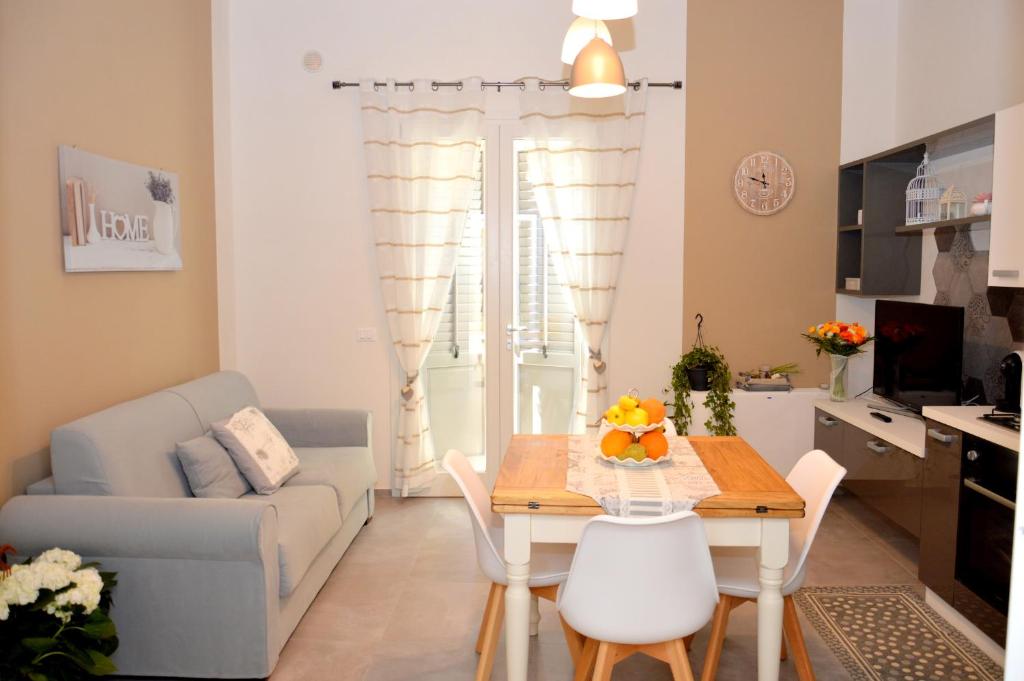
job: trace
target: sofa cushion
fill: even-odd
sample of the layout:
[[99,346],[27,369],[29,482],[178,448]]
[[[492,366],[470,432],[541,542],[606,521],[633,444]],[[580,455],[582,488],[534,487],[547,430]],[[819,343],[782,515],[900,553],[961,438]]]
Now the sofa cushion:
[[190,491],[176,454],[176,443],[202,435],[204,431],[192,406],[179,395],[168,392],[157,392],[142,398],[119,404],[57,428],[51,433],[51,460],[56,492],[62,494],[135,496],[144,497],[188,497]]
[[180,396],[192,406],[204,432],[210,429],[212,423],[226,419],[238,411],[249,406],[260,407],[260,402],[251,384],[243,374],[233,371],[220,371],[165,390]]
[[227,449],[238,468],[256,491],[261,494],[271,494],[298,471],[299,461],[289,444],[260,410],[254,407],[246,407],[227,419],[212,424],[212,431],[217,440]]
[[333,489],[325,486],[306,486],[291,488],[282,488],[270,495],[246,494],[241,500],[270,504],[276,509],[278,518],[278,557],[280,569],[279,596],[289,596],[302,580],[314,560],[341,528],[341,518],[336,504]]
[[350,512],[357,502],[365,501],[367,491],[374,488],[376,480],[376,474],[371,451],[365,447],[333,447],[329,448],[295,448],[300,464],[300,471],[286,483],[286,487],[293,487],[311,485],[324,485],[332,487],[337,497],[337,504],[343,520]]
[[194,496],[204,498],[237,498],[253,490],[235,464],[227,451],[212,435],[208,434],[177,444],[177,454]]

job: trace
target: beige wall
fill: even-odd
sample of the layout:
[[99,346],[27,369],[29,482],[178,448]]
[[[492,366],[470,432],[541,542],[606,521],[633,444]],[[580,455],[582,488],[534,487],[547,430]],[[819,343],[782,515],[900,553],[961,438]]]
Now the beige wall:
[[[48,471],[48,433],[54,426],[120,401],[217,369],[218,357],[212,142],[210,0],[177,0],[173,2],[0,0],[0,503]],[[172,170],[180,174],[184,270],[176,273],[64,274],[61,255],[57,170],[57,144],[70,144],[118,159]]]
[[[734,372],[766,364],[798,361],[804,371],[795,378],[798,385],[816,385],[827,379],[826,360],[816,358],[810,345],[799,336],[802,330],[835,314],[834,277],[837,166],[839,158],[842,63],[843,4],[838,0],[790,0],[786,2],[691,0],[688,4],[684,270],[684,350],[693,342],[695,313],[704,313],[706,342],[720,346]],[[732,181],[739,159],[762,148],[782,154],[794,168],[797,190],[789,206],[776,216],[758,217],[744,211],[732,196]]]

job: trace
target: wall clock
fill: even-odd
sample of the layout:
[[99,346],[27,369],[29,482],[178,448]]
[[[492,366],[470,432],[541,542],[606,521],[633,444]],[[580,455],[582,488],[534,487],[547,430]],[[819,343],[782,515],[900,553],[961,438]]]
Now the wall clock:
[[795,191],[795,176],[792,168],[784,157],[769,151],[759,151],[749,155],[740,162],[734,178],[734,193],[737,200],[744,209],[756,215],[771,215],[780,211],[788,205]]

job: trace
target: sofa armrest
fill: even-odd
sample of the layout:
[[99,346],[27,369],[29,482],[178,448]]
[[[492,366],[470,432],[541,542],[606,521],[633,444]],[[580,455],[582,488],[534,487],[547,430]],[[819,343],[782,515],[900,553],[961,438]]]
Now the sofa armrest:
[[264,409],[265,414],[268,418],[281,433],[289,444],[294,447],[370,447],[372,432],[372,416],[370,412],[361,410],[319,409]]
[[18,548],[20,555],[29,555],[57,546],[88,556],[195,560],[260,561],[260,539],[277,543],[276,512],[271,505],[231,499],[175,498],[145,498],[102,496],[48,495],[13,497],[0,511],[0,538]]

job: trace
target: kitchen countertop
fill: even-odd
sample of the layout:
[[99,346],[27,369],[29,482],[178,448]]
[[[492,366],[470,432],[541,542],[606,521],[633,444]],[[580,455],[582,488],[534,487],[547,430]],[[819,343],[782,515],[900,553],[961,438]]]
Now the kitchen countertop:
[[1019,452],[1021,445],[1021,434],[1005,427],[983,421],[979,417],[984,414],[991,412],[992,406],[943,406],[941,407],[925,407],[922,412],[925,417],[989,441],[1006,448]]
[[[825,399],[813,402],[816,408],[909,452],[920,458],[924,458],[925,450],[925,428],[923,420],[915,415],[904,415],[880,410],[881,403],[867,399],[858,398],[844,402],[835,402]],[[877,410],[893,419],[891,423],[886,423],[869,415],[872,410]]]

